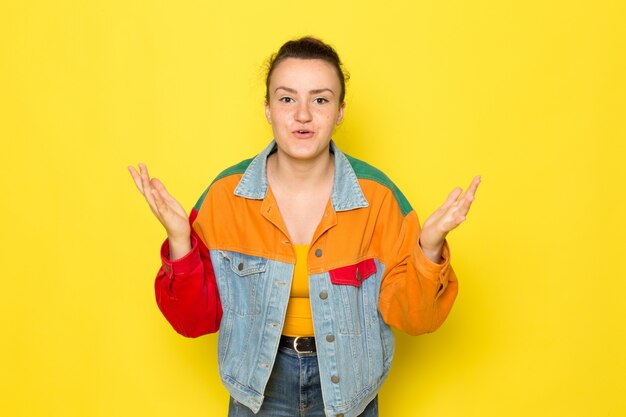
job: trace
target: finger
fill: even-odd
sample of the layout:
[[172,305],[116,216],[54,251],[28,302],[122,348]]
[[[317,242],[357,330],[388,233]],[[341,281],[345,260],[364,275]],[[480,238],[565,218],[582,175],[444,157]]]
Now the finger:
[[152,209],[155,210],[156,208],[153,195],[152,194],[152,187],[150,183],[149,174],[146,165],[142,163],[139,164],[144,194],[144,196]]
[[456,218],[460,219],[460,221],[464,221],[474,199],[474,197],[470,196],[464,196],[463,199],[459,200],[459,201],[455,215]]
[[161,195],[158,189],[152,188],[151,191],[152,195],[155,205],[157,211],[160,217],[160,220],[164,219],[164,217],[167,213],[169,209],[167,205]]
[[458,207],[452,207],[438,222],[438,229],[445,233],[447,233],[451,231],[459,225],[462,221],[463,216],[458,213]]
[[466,220],[466,215],[460,207],[456,207],[456,210],[451,215],[448,222],[448,231],[450,231],[456,228],[457,227]]
[[474,196],[479,185],[481,181],[481,179],[480,175],[476,175],[472,180],[465,192],[464,197],[467,195]]
[[128,169],[134,181],[136,186],[142,194],[144,193],[142,183],[141,177],[134,167],[128,165]]
[[473,179],[468,188],[460,200],[460,206],[462,210],[461,211],[464,215],[468,212],[472,202],[474,201],[477,188],[481,181],[481,177],[477,175]]
[[156,189],[164,200],[171,202],[175,202],[176,200],[171,196],[162,182],[156,178],[152,178],[150,181],[152,187]]
[[455,187],[451,192],[442,206],[442,209],[447,209],[456,201],[460,194],[461,194],[462,190],[460,187]]

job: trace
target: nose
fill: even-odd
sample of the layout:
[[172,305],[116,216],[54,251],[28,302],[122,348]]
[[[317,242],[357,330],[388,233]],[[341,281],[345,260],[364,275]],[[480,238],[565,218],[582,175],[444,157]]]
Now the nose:
[[301,123],[305,123],[311,121],[312,118],[310,109],[309,108],[309,104],[305,102],[301,102],[298,106],[297,108],[295,117],[297,121]]

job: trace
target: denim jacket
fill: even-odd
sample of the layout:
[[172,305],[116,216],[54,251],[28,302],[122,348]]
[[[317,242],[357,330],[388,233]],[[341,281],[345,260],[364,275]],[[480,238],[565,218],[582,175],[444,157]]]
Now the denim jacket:
[[[382,172],[341,152],[331,140],[330,149],[334,155],[335,173],[331,197],[311,243],[307,264],[311,307],[326,416],[357,417],[376,395],[389,372],[394,351],[394,339],[390,325],[411,334],[434,331],[445,319],[456,297],[457,281],[449,262],[449,250],[446,242],[440,264],[433,263],[424,255],[418,243],[420,227],[416,214],[400,191]],[[220,378],[232,397],[257,413],[263,402],[265,389],[277,352],[289,299],[295,260],[295,252],[266,178],[266,160],[276,146],[274,140],[260,154],[222,172],[204,192],[191,213],[192,251],[181,259],[170,261],[168,241],[161,248],[162,265],[155,281],[157,302],[164,315],[179,333],[191,337],[218,331],[218,355]]]

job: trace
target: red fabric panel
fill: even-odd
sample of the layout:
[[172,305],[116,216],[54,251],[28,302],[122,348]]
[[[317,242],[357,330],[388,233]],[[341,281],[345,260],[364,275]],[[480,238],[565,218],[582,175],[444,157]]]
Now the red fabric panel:
[[366,259],[356,264],[343,267],[332,270],[329,270],[331,282],[337,285],[350,285],[359,287],[363,281],[376,272],[376,266],[373,259]]
[[[161,248],[162,264],[155,280],[155,291],[157,303],[164,316],[177,332],[187,337],[196,337],[218,331],[222,315],[222,309],[217,284],[208,249],[192,227],[191,232],[192,250],[185,256],[174,261],[169,259],[169,244],[167,238]],[[197,213],[194,208],[190,215],[190,225],[195,220]]]

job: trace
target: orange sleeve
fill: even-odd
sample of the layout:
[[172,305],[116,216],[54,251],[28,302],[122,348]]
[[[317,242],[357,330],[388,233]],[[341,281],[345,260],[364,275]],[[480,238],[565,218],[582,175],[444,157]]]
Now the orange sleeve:
[[413,210],[404,217],[401,225],[399,234],[390,256],[386,257],[388,262],[382,280],[379,302],[379,308],[386,323],[410,335],[416,335],[434,331],[443,323],[452,307],[458,291],[458,283],[454,272],[450,264],[450,251],[446,240],[442,252],[442,263],[436,264],[426,257],[418,243],[421,230],[417,214]]

